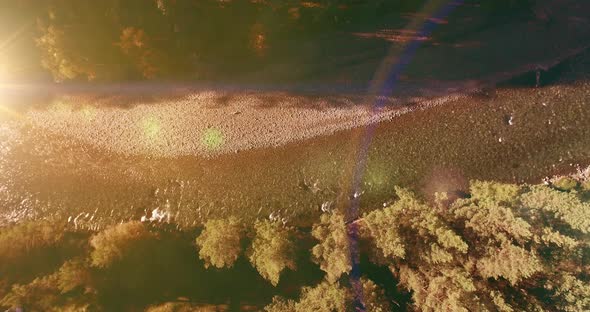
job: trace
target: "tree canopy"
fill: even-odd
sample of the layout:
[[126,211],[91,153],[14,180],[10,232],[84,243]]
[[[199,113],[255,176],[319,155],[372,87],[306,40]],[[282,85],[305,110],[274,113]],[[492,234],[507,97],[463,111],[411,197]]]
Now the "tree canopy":
[[90,238],[90,244],[93,248],[90,256],[92,265],[97,267],[104,268],[109,266],[113,263],[123,258],[125,254],[131,251],[134,244],[142,243],[146,240],[151,239],[153,236],[143,223],[135,221],[136,222],[128,222],[113,226],[97,234]]
[[[381,0],[354,1],[344,0],[296,1],[210,0],[109,0],[86,2],[62,0],[45,0],[41,1],[17,0],[3,5],[7,13],[21,15],[20,21],[28,20],[36,22],[33,44],[21,49],[39,49],[34,59],[58,81],[114,81],[134,79],[208,79],[258,71],[262,65],[271,63],[279,57],[296,58],[303,47],[311,41],[321,50],[327,43],[326,34],[335,34],[372,27],[380,22],[386,25],[389,17],[418,11],[424,5],[424,0],[385,1]],[[476,0],[482,10],[496,16],[509,16],[515,12],[528,11],[534,6],[534,0]],[[17,28],[23,25],[8,25]]]
[[[548,186],[520,186],[489,182],[472,181],[470,198],[459,199],[447,206],[431,207],[406,190],[397,189],[399,200],[390,206],[367,214],[361,220],[364,236],[381,251],[379,264],[387,263],[394,274],[399,278],[400,286],[412,292],[413,304],[423,310],[484,311],[497,311],[544,310],[548,302],[558,299],[563,305],[563,310],[575,310],[587,305],[586,299],[576,295],[587,292],[580,279],[587,278],[578,270],[584,267],[584,253],[577,252],[575,247],[583,246],[583,238],[587,231],[585,213],[589,211],[586,206],[575,194],[556,190]],[[569,299],[563,301],[564,289],[575,288],[571,290]]]
[[232,267],[242,251],[242,240],[244,237],[244,228],[240,220],[234,217],[226,219],[218,219],[208,220],[204,225],[203,232],[196,238],[196,243],[199,248],[199,257],[206,262],[205,267],[213,266],[217,268]]
[[352,263],[350,249],[350,244],[347,225],[346,225],[342,214],[336,212],[329,214],[324,214],[321,216],[320,223],[314,225],[312,231],[312,236],[320,242],[312,248],[312,253],[314,261],[319,264],[321,269],[326,272],[327,281],[334,282],[339,279],[342,274],[352,271]]
[[[249,225],[234,217],[207,220],[198,230],[185,232],[169,227],[133,221],[112,226],[98,232],[72,232],[62,224],[45,221],[27,222],[0,228],[0,308],[22,308],[26,311],[110,311],[131,308],[153,311],[190,311],[202,309],[233,309],[218,291],[201,301],[191,301],[208,289],[226,289],[229,284],[238,284],[240,293],[266,291],[256,308],[271,312],[296,311],[349,311],[355,307],[369,311],[388,311],[407,308],[428,311],[585,311],[590,309],[588,217],[588,191],[583,188],[584,181],[576,180],[575,187],[567,189],[556,185],[513,185],[494,182],[472,181],[469,195],[450,201],[441,193],[433,205],[408,189],[396,188],[395,199],[390,205],[372,210],[355,220],[345,221],[343,214],[337,211],[326,213],[310,228],[295,229],[270,220],[258,220]],[[358,228],[361,259],[367,259],[353,268],[350,251],[350,228]],[[49,263],[26,274],[19,274],[32,257]],[[226,270],[207,270],[194,262],[194,242],[206,267],[212,266]],[[310,274],[305,280],[283,272],[299,269],[298,275]],[[246,245],[246,256],[250,263],[237,261]],[[307,263],[297,255],[310,256]],[[69,250],[61,245],[76,246]],[[253,286],[245,291],[242,285]]]
[[282,226],[282,224],[265,219],[261,221],[257,221],[254,225],[255,236],[248,252],[248,258],[250,262],[264,278],[268,280],[275,286],[279,283],[280,275],[282,271],[286,269],[295,270],[297,266],[295,261],[296,257],[295,250],[295,244],[289,229]]

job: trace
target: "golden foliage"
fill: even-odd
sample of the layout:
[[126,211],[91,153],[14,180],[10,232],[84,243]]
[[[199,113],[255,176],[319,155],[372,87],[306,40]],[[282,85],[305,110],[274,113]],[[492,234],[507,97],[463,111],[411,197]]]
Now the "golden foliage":
[[199,257],[205,261],[205,267],[213,266],[219,268],[231,268],[239,256],[242,250],[241,242],[244,234],[244,227],[240,224],[240,220],[234,217],[226,219],[212,219],[207,221],[204,226],[203,232],[196,238],[196,243],[199,248]]
[[352,263],[349,245],[350,244],[346,225],[342,214],[338,213],[333,213],[329,214],[322,214],[320,223],[313,226],[312,233],[313,237],[320,242],[312,248],[312,254],[315,262],[319,264],[321,269],[326,272],[328,281],[333,282],[337,281],[343,273],[348,273],[352,268]]
[[[575,193],[565,193],[546,186],[522,186],[476,181],[471,183],[471,198],[458,199],[449,205],[430,206],[417,199],[409,190],[397,189],[399,200],[387,207],[370,212],[358,221],[362,226],[361,233],[371,246],[375,246],[381,253],[375,264],[381,265],[386,264],[399,279],[399,286],[411,292],[414,307],[423,311],[540,311],[546,308],[548,294],[542,294],[534,290],[541,288],[546,283],[552,284],[553,299],[571,307],[570,311],[584,310],[589,304],[583,299],[587,292],[581,275],[583,255],[588,253],[588,247],[579,240],[588,232],[588,204],[580,200]],[[559,277],[555,275],[556,271],[564,273]]]
[[137,221],[130,222],[119,224],[106,229],[90,238],[90,244],[93,248],[90,256],[92,265],[97,267],[104,268],[109,266],[116,261],[121,260],[124,256],[125,252],[135,243],[145,240],[152,237],[152,235],[144,225],[144,224]]
[[0,264],[0,269],[5,265],[11,263],[28,254],[33,250],[57,245],[63,238],[65,230],[63,226],[44,221],[39,221],[35,222],[25,222],[18,225],[8,227],[0,229],[0,258],[2,261]]
[[532,186],[530,191],[521,195],[520,199],[523,205],[528,208],[540,210],[554,214],[556,218],[560,219],[573,229],[578,230],[586,234],[590,233],[590,204],[586,202],[582,202],[574,193],[562,192],[543,185]]
[[486,255],[477,261],[477,268],[482,277],[487,278],[497,278],[502,277],[514,285],[540,271],[542,268],[540,261],[534,254],[520,247],[510,244],[505,244],[498,248],[488,248]]
[[485,201],[507,202],[508,203],[515,201],[520,190],[520,187],[517,185],[494,182],[474,180],[470,182],[470,190],[471,198],[478,200]]
[[273,222],[265,219],[261,221],[256,221],[254,228],[256,235],[248,252],[248,258],[251,263],[265,279],[269,280],[274,287],[278,284],[281,272],[287,268],[294,270],[296,269],[295,256],[295,247],[293,241],[290,240],[290,230],[282,226],[277,222]]

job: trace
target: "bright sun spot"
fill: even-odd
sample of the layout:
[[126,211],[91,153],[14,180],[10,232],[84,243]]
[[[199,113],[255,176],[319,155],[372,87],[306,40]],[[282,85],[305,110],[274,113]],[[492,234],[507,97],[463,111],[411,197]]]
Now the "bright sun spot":
[[149,117],[144,118],[141,123],[141,126],[146,137],[151,139],[155,139],[159,134],[160,133],[162,128],[161,123],[159,119],[153,116],[149,116]]
[[82,115],[85,120],[89,121],[93,119],[96,116],[97,112],[95,107],[88,105],[84,105],[81,110]]
[[214,128],[210,128],[210,129],[205,130],[202,136],[201,140],[203,145],[208,149],[216,149],[220,147],[223,143],[224,142],[224,138],[223,133],[219,130]]

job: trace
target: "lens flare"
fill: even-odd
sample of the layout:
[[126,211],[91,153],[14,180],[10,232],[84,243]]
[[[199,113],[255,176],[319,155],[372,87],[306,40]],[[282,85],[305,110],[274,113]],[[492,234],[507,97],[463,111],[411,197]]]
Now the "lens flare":
[[[449,1],[441,0],[431,0],[425,3],[420,13],[408,23],[404,30],[405,32],[416,34],[414,39],[401,45],[393,44],[374,75],[373,80],[369,88],[369,94],[372,99],[372,112],[376,113],[386,104],[385,99],[396,88],[399,77],[410,63],[415,53],[423,42],[415,38],[422,38],[430,36],[435,27],[443,21],[458,6],[462,4],[462,0]],[[368,153],[377,124],[371,124],[366,126],[358,142],[359,147],[356,156],[356,165],[353,169],[350,194],[361,194],[362,183],[367,172]],[[355,307],[364,310],[362,287],[360,283],[360,256],[358,242],[359,233],[357,226],[353,225],[350,230],[349,236],[350,248],[350,256],[354,265],[350,274],[350,281],[353,287],[355,295]],[[356,220],[359,216],[360,198],[354,195],[347,212],[347,218]]]
[[159,137],[160,133],[161,133],[162,127],[161,121],[156,117],[154,116],[149,116],[144,118],[141,122],[141,127],[143,131],[144,136],[149,139],[153,140]]
[[50,109],[52,112],[59,114],[68,114],[72,112],[72,108],[71,104],[66,101],[62,99],[60,99],[53,101],[53,102]]
[[202,136],[201,142],[207,149],[212,150],[217,149],[223,145],[224,141],[224,137],[223,133],[219,130],[215,128],[211,128],[206,130],[205,130]]
[[97,114],[97,111],[95,107],[90,105],[84,105],[81,109],[81,111],[80,111],[84,119],[87,121],[93,120]]
[[21,114],[6,105],[1,101],[1,96],[0,98],[0,119],[1,121],[2,117],[17,118],[22,118]]

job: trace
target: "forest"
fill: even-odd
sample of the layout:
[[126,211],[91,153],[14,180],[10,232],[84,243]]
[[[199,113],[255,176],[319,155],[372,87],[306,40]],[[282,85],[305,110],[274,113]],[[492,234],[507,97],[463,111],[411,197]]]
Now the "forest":
[[[136,0],[75,1],[55,0],[17,0],[0,3],[0,17],[3,21],[0,36],[8,38],[9,49],[3,48],[4,59],[0,59],[0,68],[8,77],[50,78],[58,82],[100,82],[154,79],[163,80],[210,80],[229,79],[237,75],[259,71],[264,66],[295,58],[311,46],[316,57],[322,58],[322,51],[339,46],[339,37],[354,30],[397,25],[400,16],[413,14],[428,2],[423,0],[382,1],[320,0],[316,1],[276,0]],[[480,7],[482,23],[479,27],[513,18],[521,19],[534,18],[533,0],[468,0],[467,4]]]
[[396,188],[392,204],[371,211],[351,221],[340,211],[326,211],[311,228],[293,227],[268,219],[261,219],[252,224],[245,224],[237,218],[212,219],[190,230],[179,231],[171,225],[132,221],[114,225],[97,232],[74,230],[70,225],[49,220],[25,222],[0,229],[0,308],[22,308],[26,311],[199,311],[249,310],[282,311],[348,311],[354,308],[366,311],[414,310],[427,311],[581,311],[590,309],[589,243],[590,225],[590,182],[564,177],[549,185],[507,184],[496,182],[471,181],[468,195],[460,196],[437,192],[432,200],[425,200],[408,189]]

